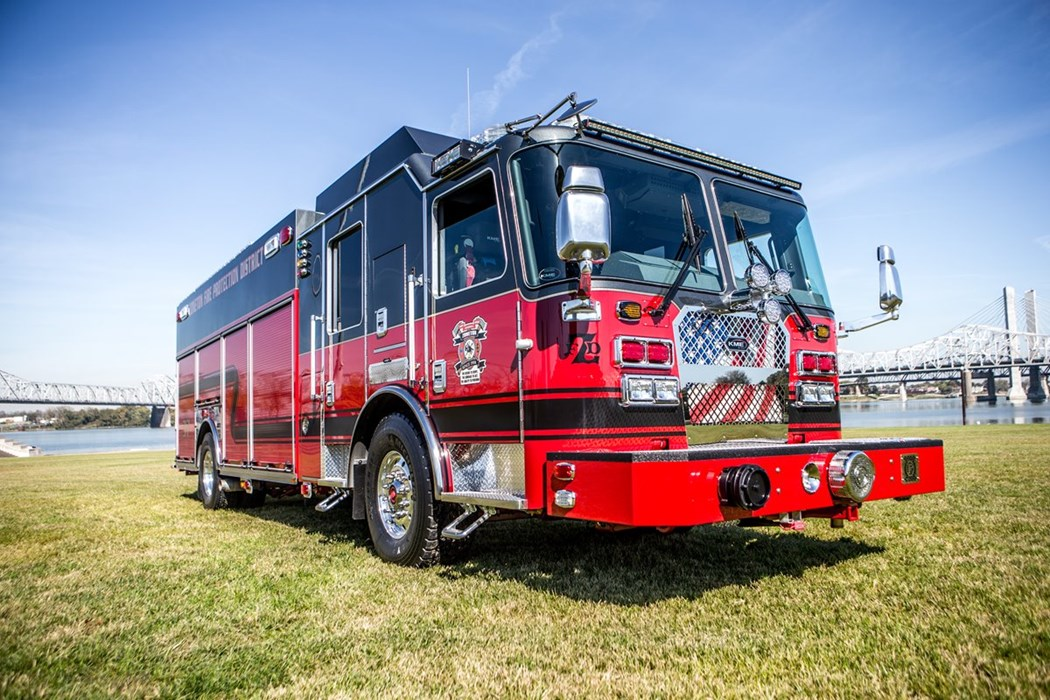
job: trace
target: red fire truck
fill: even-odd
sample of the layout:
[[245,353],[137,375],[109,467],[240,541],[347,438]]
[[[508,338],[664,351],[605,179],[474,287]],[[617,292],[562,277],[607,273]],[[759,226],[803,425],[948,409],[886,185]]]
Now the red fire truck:
[[488,520],[528,515],[589,521],[607,527],[646,527],[667,531],[723,521],[801,529],[806,518],[827,518],[835,528],[857,519],[862,503],[944,490],[943,444],[930,439],[841,439],[836,344],[842,333],[896,317],[901,298],[891,249],[879,247],[882,314],[854,325],[836,324],[798,181],[590,117],[572,94],[548,112],[499,126],[467,141],[404,126],[318,195],[314,210],[294,210],[191,294],[177,311],[178,408],[176,469],[197,475],[199,497],[207,509],[258,504],[268,495],[301,493],[324,512],[345,501],[355,518],[367,519],[374,549],[386,561],[419,566],[439,562],[444,543],[465,538]]

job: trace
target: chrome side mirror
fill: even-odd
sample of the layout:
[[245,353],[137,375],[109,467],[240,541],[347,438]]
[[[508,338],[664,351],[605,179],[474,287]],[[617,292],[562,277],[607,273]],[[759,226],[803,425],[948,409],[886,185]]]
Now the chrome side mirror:
[[556,243],[559,257],[564,261],[603,260],[608,256],[611,245],[611,218],[609,202],[605,192],[603,178],[599,168],[586,166],[569,166],[565,174],[562,194],[559,200],[556,217]]
[[556,215],[556,245],[559,257],[564,261],[578,263],[580,271],[579,284],[575,299],[562,304],[562,316],[564,321],[583,321],[600,319],[600,307],[590,299],[591,276],[594,263],[607,259],[611,248],[611,213],[600,168],[586,166],[569,166],[565,174],[562,193],[558,203]]
[[879,303],[882,310],[888,312],[894,312],[903,302],[900,281],[895,265],[895,256],[892,248],[887,245],[880,245],[877,250],[879,265],[880,291]]
[[903,302],[900,282],[895,265],[895,256],[892,248],[887,245],[880,245],[877,249],[877,255],[879,263],[879,277],[880,285],[879,304],[884,313],[851,322],[840,322],[838,329],[840,338],[845,337],[850,333],[877,325],[884,322],[899,319],[898,309]]

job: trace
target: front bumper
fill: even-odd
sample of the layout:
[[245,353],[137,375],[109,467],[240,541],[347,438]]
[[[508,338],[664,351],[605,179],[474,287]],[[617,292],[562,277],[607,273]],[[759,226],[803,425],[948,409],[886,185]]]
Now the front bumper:
[[[828,483],[828,465],[837,453],[863,451],[875,466],[874,484],[864,503],[887,498],[901,498],[945,490],[943,444],[939,439],[870,439],[817,441],[800,444],[766,441],[735,441],[675,450],[618,453],[608,452],[562,452],[549,454],[546,464],[546,513],[554,516],[631,526],[688,526],[752,518],[776,518],[801,512],[802,516],[856,519],[856,502],[834,497]],[[769,496],[765,504],[754,511],[728,504],[719,492],[719,477],[725,470],[746,465],[757,465],[769,476]],[[814,463],[820,472],[820,485],[813,494],[803,488],[802,469]],[[571,502],[571,508],[558,506]]]

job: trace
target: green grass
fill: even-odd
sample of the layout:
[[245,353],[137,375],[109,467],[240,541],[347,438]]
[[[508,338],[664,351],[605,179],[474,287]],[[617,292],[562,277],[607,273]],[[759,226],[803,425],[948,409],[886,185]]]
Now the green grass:
[[341,511],[320,515],[293,499],[248,511],[205,512],[192,496],[196,481],[172,471],[165,452],[0,460],[0,485],[7,497],[0,509],[0,697],[181,696],[247,697],[627,697],[738,696],[761,697],[974,696],[1047,697],[1050,687],[1050,426],[974,426],[965,428],[871,431],[862,434],[925,434],[946,440],[949,491],[904,502],[877,502],[864,507],[861,521],[838,531],[814,520],[804,534],[713,525],[670,537],[636,531],[610,535],[574,523],[526,521],[487,524],[478,532],[467,560],[426,570],[408,570],[381,563],[368,548],[366,528]]

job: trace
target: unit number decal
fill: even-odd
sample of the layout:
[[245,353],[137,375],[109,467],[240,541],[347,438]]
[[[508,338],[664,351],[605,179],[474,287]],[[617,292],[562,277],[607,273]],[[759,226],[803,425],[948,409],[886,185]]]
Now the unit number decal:
[[572,363],[594,364],[598,363],[601,350],[600,344],[594,340],[596,333],[592,333],[576,335],[569,339],[568,343],[560,353],[561,359],[566,359],[572,356]]
[[454,369],[462,385],[480,384],[481,376],[486,366],[486,361],[481,357],[482,351],[482,342],[487,336],[487,322],[479,316],[475,316],[471,322],[461,321],[456,324],[452,332],[453,342],[457,349],[459,361],[455,364]]

